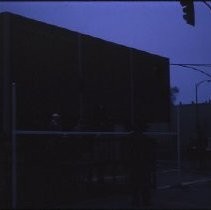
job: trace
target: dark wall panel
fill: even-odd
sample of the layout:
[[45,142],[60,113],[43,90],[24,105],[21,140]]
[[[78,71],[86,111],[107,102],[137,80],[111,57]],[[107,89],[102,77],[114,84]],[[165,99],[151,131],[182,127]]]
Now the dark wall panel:
[[18,16],[12,15],[12,37],[11,41],[12,63],[11,61],[13,75],[11,81],[16,81],[17,91],[17,127],[23,129],[48,129],[51,114],[56,112],[62,114],[63,129],[69,129],[75,126],[81,115],[84,119],[91,129],[102,123],[107,127],[113,128],[115,124],[121,124],[130,125],[133,118],[138,122],[144,117],[150,122],[168,121],[169,101],[169,66],[168,59],[137,50],[129,48],[89,36],[85,35],[80,35],[80,40],[78,33],[73,32],[43,23]]
[[2,132],[3,128],[3,14],[1,14],[0,17],[0,133]]
[[16,82],[17,90],[17,127],[23,129],[48,129],[51,113],[59,113],[62,115],[63,125],[64,129],[68,129],[74,125],[78,119],[79,115],[79,100],[78,93],[79,89],[78,84],[78,56],[77,52],[78,48],[78,39],[77,34],[68,35],[69,38],[50,27],[37,24],[17,19],[14,18],[12,36],[12,62],[13,78]]
[[130,118],[130,79],[129,56],[129,49],[112,43],[103,41],[99,39],[95,39],[87,36],[82,36],[81,44],[82,48],[82,73],[84,81],[84,89],[86,113],[88,113],[88,118],[92,119],[93,122],[99,121],[100,116],[102,116],[102,121],[106,124],[110,123],[110,127],[119,122],[123,123],[127,123]]
[[0,49],[1,51],[0,60],[1,82],[0,86],[1,92],[1,100],[0,104],[1,108],[1,118],[0,116],[1,121],[1,125],[5,134],[10,135],[11,127],[11,85],[10,81],[11,73],[11,59],[10,54],[11,54],[10,33],[10,15],[6,12],[0,14],[1,28],[0,35],[1,39],[0,43],[1,43]]
[[170,101],[169,94],[169,89],[170,85],[169,80],[169,64],[167,59],[149,54],[145,53],[141,53],[137,51],[133,51],[133,67],[134,89],[134,113],[136,122],[141,122],[142,118],[149,122],[167,122],[169,119],[169,105]]

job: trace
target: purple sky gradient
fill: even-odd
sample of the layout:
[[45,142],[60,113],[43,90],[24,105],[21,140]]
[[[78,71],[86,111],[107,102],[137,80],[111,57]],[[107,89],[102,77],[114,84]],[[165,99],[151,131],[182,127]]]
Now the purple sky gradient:
[[[195,7],[196,23],[195,27],[188,25],[182,17],[182,8],[179,1],[167,2],[154,1],[138,2],[63,2],[0,2],[0,12],[7,11],[15,13],[34,19],[90,35],[138,49],[170,58],[170,63],[186,63],[211,64],[211,10],[202,2],[195,2]],[[180,90],[178,97],[177,102],[190,103],[195,100],[195,84],[202,80],[210,78],[198,72],[180,67],[171,66],[171,86],[178,86]],[[211,83],[203,83],[199,89],[199,102],[211,99]],[[211,74],[211,68],[200,67],[200,69],[205,71]]]

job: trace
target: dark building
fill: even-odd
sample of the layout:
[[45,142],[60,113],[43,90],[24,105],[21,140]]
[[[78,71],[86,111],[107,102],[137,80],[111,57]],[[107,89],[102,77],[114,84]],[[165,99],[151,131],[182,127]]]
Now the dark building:
[[[169,121],[169,59],[86,35],[64,29],[17,15],[6,12],[0,14],[0,134],[11,140],[12,108],[16,107],[16,126],[18,130],[49,130],[51,116],[61,116],[60,123],[60,129],[68,131],[77,129],[82,130],[114,130],[119,125],[129,130],[134,123],[139,124],[143,119],[149,123]],[[55,203],[74,200],[76,193],[75,183],[80,177],[84,178],[86,174],[105,171],[105,168],[110,168],[110,174],[119,168],[121,158],[126,158],[126,153],[120,151],[122,146],[122,151],[128,150],[127,138],[123,144],[122,136],[115,137],[107,137],[101,142],[102,138],[93,136],[73,136],[64,138],[56,136],[21,135],[17,137],[17,207],[36,208],[54,206]],[[9,143],[7,154],[7,161],[1,167],[7,165],[7,181],[6,190],[0,193],[7,196],[8,203],[1,207],[6,208],[10,207],[12,195],[15,191],[11,182],[12,166],[14,167],[14,151]],[[12,99],[12,85],[15,81],[16,97]],[[78,162],[83,163],[83,167],[79,164]],[[126,172],[121,168],[121,173]],[[81,196],[81,190],[77,192]],[[103,155],[102,160],[98,157]],[[98,147],[102,148],[102,152]]]
[[1,100],[0,109],[1,129],[7,131],[11,125],[11,85],[13,81],[16,83],[17,101],[17,125],[18,129],[46,130],[52,113],[61,113],[63,124],[63,130],[69,130],[76,126],[80,120],[85,121],[89,129],[93,129],[99,117],[100,106],[103,110],[104,114],[100,120],[110,124],[111,128],[115,123],[123,124],[128,126],[134,121],[139,122],[143,117],[149,122],[153,122],[168,121],[169,115],[169,60],[166,58],[89,36],[33,20],[17,15],[5,12],[0,15],[0,61],[1,69],[0,73],[1,83],[0,92]]

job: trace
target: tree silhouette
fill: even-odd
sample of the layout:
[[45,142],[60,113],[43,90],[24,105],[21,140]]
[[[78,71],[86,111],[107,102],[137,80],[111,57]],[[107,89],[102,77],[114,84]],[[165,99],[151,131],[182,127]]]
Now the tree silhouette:
[[179,88],[176,86],[172,87],[171,86],[170,93],[171,104],[174,104],[176,100],[177,96],[179,93]]

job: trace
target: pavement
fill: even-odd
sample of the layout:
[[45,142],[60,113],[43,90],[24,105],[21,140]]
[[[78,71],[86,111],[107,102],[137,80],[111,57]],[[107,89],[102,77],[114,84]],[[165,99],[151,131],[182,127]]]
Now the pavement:
[[170,171],[166,170],[162,172],[158,173],[157,182],[157,189],[152,191],[152,203],[150,206],[146,207],[141,206],[137,208],[131,205],[131,199],[130,195],[126,194],[118,195],[113,195],[100,198],[87,200],[79,203],[76,203],[70,206],[64,206],[60,208],[64,209],[66,208],[73,209],[211,209],[211,172],[200,172],[198,171],[184,172],[180,175],[177,170],[171,169]]

